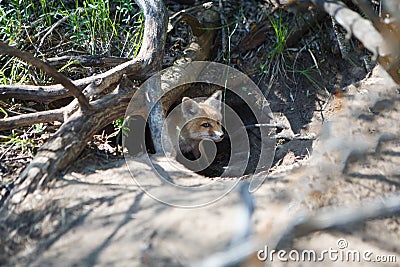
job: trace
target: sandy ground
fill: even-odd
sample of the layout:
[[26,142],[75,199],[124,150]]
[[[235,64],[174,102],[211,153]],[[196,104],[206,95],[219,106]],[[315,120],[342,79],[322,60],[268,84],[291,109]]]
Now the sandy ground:
[[[399,192],[400,147],[398,118],[400,98],[398,88],[385,73],[376,68],[372,77],[363,81],[358,87],[349,86],[343,99],[333,99],[330,107],[333,111],[328,123],[321,126],[317,118],[307,134],[317,133],[318,138],[313,144],[313,156],[298,161],[292,151],[298,144],[288,149],[281,164],[270,174],[260,173],[255,177],[267,179],[255,193],[246,195],[253,197],[254,205],[252,216],[248,218],[249,204],[244,200],[240,185],[220,199],[224,192],[235,185],[238,179],[211,179],[183,170],[173,170],[165,159],[153,157],[158,169],[171,175],[168,182],[157,179],[155,169],[149,165],[144,156],[130,159],[127,166],[125,160],[114,160],[89,156],[79,161],[55,181],[49,190],[35,192],[23,198],[26,183],[17,188],[1,209],[2,246],[4,251],[19,251],[16,255],[0,258],[1,265],[14,266],[186,266],[205,259],[238,243],[245,237],[258,237],[258,241],[252,244],[255,252],[268,246],[273,249],[281,236],[293,222],[322,209],[354,207],[359,204],[367,205],[371,199]],[[391,256],[396,257],[397,263],[379,263],[373,266],[398,266],[400,259],[400,220],[397,216],[333,228],[331,231],[320,231],[292,240],[281,242],[280,247],[288,251],[316,250],[318,254],[325,249],[371,251],[373,256]],[[344,262],[324,259],[323,266],[372,266],[370,262]],[[271,266],[321,266],[322,262],[282,262],[274,259]],[[199,208],[177,208],[157,201],[154,197],[173,203],[192,205],[212,203]],[[241,266],[263,266],[264,262],[257,260],[254,254]],[[188,186],[196,191],[178,190],[167,182]],[[339,238],[348,243],[345,249],[339,248]]]

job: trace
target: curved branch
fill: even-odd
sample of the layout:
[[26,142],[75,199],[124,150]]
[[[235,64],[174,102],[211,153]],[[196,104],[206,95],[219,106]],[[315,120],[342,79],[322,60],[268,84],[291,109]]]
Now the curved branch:
[[64,22],[69,18],[69,16],[65,16],[59,20],[54,24],[48,28],[48,29],[42,38],[36,50],[35,56],[37,56],[40,51],[40,50],[43,45],[45,40],[54,30],[56,28]]
[[30,53],[25,51],[21,51],[13,47],[7,45],[0,41],[0,52],[6,54],[17,57],[29,63],[42,70],[52,77],[53,77],[55,81],[61,84],[70,91],[72,95],[77,98],[80,106],[84,111],[90,110],[90,106],[88,101],[78,87],[74,84],[65,76],[57,71],[54,67],[43,61],[35,57]]
[[[96,75],[72,81],[73,84],[81,90],[89,84],[93,83],[97,85],[95,89],[98,94],[113,84],[117,84],[123,75],[127,74],[130,79],[143,80],[150,76],[149,72],[152,68],[152,64],[150,64],[148,59],[138,57],[121,64],[103,73]],[[57,84],[53,85],[42,86],[24,85],[0,85],[0,99],[15,98],[26,100],[33,100],[45,103],[71,96],[71,94],[62,84]]]

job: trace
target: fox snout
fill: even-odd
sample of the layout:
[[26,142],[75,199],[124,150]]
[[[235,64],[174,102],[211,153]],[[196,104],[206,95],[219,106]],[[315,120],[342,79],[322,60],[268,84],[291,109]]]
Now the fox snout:
[[222,129],[221,124],[219,121],[211,120],[213,119],[209,119],[205,122],[201,123],[199,131],[204,133],[200,135],[200,139],[210,139],[215,142],[220,142],[224,137],[224,133]]
[[218,142],[222,141],[222,140],[224,137],[224,133],[221,131],[222,132],[218,131],[216,132],[212,135],[210,136],[211,138],[214,142]]

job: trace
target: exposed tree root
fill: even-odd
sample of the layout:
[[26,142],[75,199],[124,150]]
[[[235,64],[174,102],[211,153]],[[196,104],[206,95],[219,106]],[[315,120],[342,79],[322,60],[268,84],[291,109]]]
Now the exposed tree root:
[[[36,189],[38,185],[44,186],[56,173],[64,168],[77,158],[93,135],[117,118],[123,116],[129,101],[135,91],[131,83],[121,77],[125,75],[143,78],[160,69],[163,56],[166,32],[166,23],[165,8],[162,1],[137,1],[145,16],[145,34],[140,52],[137,58],[122,64],[100,75],[78,81],[78,85],[87,85],[85,92],[86,98],[76,85],[72,83],[59,73],[53,73],[54,68],[38,59],[32,58],[28,54],[20,52],[3,44],[0,47],[3,53],[18,56],[40,68],[46,70],[59,82],[78,98],[81,109],[75,110],[76,100],[69,105],[70,111],[75,112],[70,116],[64,112],[68,110],[49,111],[36,114],[21,115],[16,118],[9,118],[3,121],[0,128],[21,127],[19,126],[41,121],[62,120],[66,117],[65,121],[58,131],[39,149],[36,156],[21,174],[16,184],[22,183],[27,180],[29,184],[26,194]],[[104,96],[98,100],[88,103],[86,97],[114,87],[118,84],[112,93]],[[138,107],[143,106],[143,103],[138,103]],[[62,90],[61,87],[57,87],[58,91]]]
[[[79,87],[79,94],[84,95],[85,100],[106,90],[112,92],[95,101],[90,101],[90,110],[78,109],[78,101],[74,100],[68,106],[55,110],[21,115],[1,120],[0,126],[2,130],[24,126],[42,122],[59,121],[64,122],[60,128],[38,151],[36,156],[21,174],[15,184],[21,184],[27,181],[28,185],[25,195],[35,190],[39,186],[43,189],[56,173],[62,170],[77,158],[93,135],[116,119],[124,116],[126,109],[131,98],[137,89],[129,79],[133,78],[139,80],[143,80],[160,70],[163,56],[166,32],[166,25],[165,9],[163,3],[150,3],[146,1],[137,1],[145,16],[145,34],[140,52],[137,58],[123,63],[104,73],[91,77],[74,81],[74,91]],[[205,60],[210,56],[212,44],[215,34],[215,30],[204,30],[199,27],[214,27],[219,14],[211,10],[202,25],[194,17],[183,16],[181,19],[186,21],[195,31],[195,39],[184,52],[185,57],[179,60],[186,62],[196,60]],[[19,97],[23,99],[39,99],[36,94],[39,88],[45,102],[69,96],[70,92],[60,85],[38,87],[34,86],[4,86],[2,97]],[[152,118],[156,125],[150,124],[153,137],[160,134],[157,123],[162,123],[163,111],[176,101],[180,95],[188,87],[184,87],[163,99],[162,103],[165,108],[159,107],[158,115],[150,114],[150,123]],[[132,105],[138,115],[144,115],[146,98],[144,96],[136,99],[137,103]],[[153,105],[150,100],[147,105]],[[151,92],[146,93],[151,96]],[[152,94],[157,95],[157,91]]]

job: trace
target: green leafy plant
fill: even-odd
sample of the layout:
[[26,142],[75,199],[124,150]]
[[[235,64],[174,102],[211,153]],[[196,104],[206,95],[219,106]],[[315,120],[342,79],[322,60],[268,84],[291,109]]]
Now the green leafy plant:
[[[115,136],[116,138],[116,144],[119,144],[121,140],[122,136],[122,135],[127,136],[130,130],[125,124],[125,118],[119,118],[113,122],[114,127],[114,131],[116,131],[109,137]],[[123,154],[123,151],[121,151],[121,154]]]

